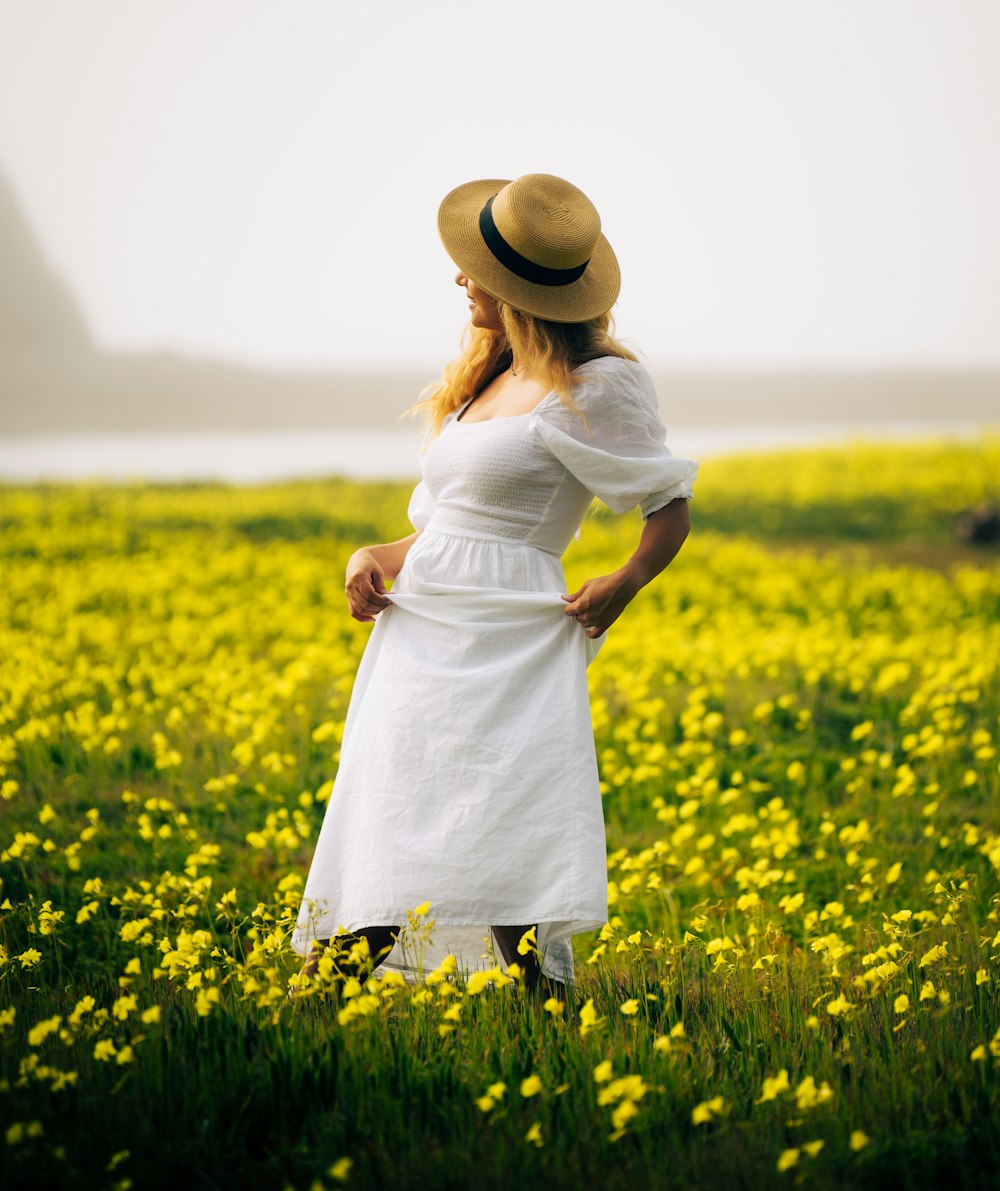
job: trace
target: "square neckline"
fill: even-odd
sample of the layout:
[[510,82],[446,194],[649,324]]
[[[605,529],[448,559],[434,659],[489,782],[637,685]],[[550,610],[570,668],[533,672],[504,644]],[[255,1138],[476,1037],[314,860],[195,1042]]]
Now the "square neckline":
[[452,419],[455,424],[460,424],[464,426],[484,425],[493,422],[502,422],[515,420],[528,417],[535,413],[539,407],[556,394],[555,390],[550,390],[538,400],[531,409],[520,414],[494,416],[490,418],[475,420],[469,424],[462,421],[462,414],[474,403],[475,397],[468,399],[454,415]]
[[[455,424],[468,425],[483,425],[493,422],[504,422],[529,417],[551,398],[557,396],[556,389],[551,389],[529,410],[520,414],[495,416],[491,418],[475,420],[471,423],[462,422],[462,416],[475,400],[477,395],[470,398],[457,410],[451,414],[451,421]],[[586,361],[573,370],[572,375],[593,364],[606,360],[626,359],[622,357],[605,355]]]

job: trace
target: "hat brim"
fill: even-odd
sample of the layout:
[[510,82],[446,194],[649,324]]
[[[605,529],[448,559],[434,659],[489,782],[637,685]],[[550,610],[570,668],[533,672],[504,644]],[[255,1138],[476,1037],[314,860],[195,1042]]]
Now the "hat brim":
[[512,272],[495,258],[483,239],[479,226],[480,212],[487,201],[509,183],[509,179],[487,179],[466,183],[452,190],[441,203],[438,212],[438,231],[446,251],[463,273],[489,294],[528,314],[550,321],[568,323],[586,321],[609,311],[616,301],[620,288],[620,270],[611,246],[602,234],[584,273],[568,285],[552,286],[527,281]]

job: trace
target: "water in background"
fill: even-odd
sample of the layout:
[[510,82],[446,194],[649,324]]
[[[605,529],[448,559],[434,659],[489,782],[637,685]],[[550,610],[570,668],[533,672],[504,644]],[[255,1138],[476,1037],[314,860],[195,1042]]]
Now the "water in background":
[[[145,481],[218,480],[241,484],[305,477],[342,476],[363,479],[405,479],[419,476],[419,434],[414,430],[381,430],[297,431],[238,433],[110,433],[0,438],[0,480],[20,482],[71,480]],[[854,441],[906,441],[947,438],[973,441],[983,435],[984,427],[976,421],[923,421],[772,425],[695,426],[678,428],[666,440],[674,454],[699,460],[732,453]]]

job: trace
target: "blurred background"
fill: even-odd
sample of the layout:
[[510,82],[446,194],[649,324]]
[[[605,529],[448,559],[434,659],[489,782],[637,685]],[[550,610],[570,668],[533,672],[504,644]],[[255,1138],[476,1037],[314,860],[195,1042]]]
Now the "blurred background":
[[304,474],[415,475],[418,426],[400,417],[457,351],[468,308],[435,230],[436,206],[447,191],[468,179],[550,171],[575,181],[595,202],[624,274],[616,328],[654,373],[672,449],[686,455],[852,436],[974,435],[1000,420],[1000,12],[992,0],[717,0],[699,4],[565,0],[485,6],[449,1],[352,6],[304,0],[280,6],[258,0],[0,1],[0,478],[107,477],[261,479]]

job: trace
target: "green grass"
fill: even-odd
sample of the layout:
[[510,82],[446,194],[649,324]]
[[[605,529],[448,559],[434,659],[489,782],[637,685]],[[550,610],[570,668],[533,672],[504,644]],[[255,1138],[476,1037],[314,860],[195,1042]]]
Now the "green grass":
[[[755,1188],[776,1183],[855,1188],[995,1185],[1000,1044],[1000,836],[996,822],[1000,579],[994,551],[954,545],[948,534],[956,503],[990,496],[980,455],[927,447],[796,455],[715,464],[702,475],[692,538],[670,570],[631,605],[590,672],[608,835],[611,922],[602,934],[576,937],[577,982],[567,1012],[554,1018],[514,984],[470,994],[446,978],[421,990],[374,985],[373,1011],[340,1018],[350,988],[283,1006],[284,983],[299,966],[286,941],[321,820],[364,630],[345,615],[339,575],[356,543],[403,535],[407,486],[312,482],[238,490],[217,486],[8,488],[0,503],[0,1063],[0,1183],[23,1188],[335,1187],[334,1162],[349,1157],[346,1186]],[[569,584],[620,564],[637,539],[636,517],[594,516],[566,557]],[[616,1126],[601,1092],[629,1075],[636,1113]],[[795,1091],[808,1076],[831,1097],[800,1108]],[[779,517],[745,521],[752,488]],[[723,1111],[696,1125],[692,1112],[719,1096]],[[507,1088],[486,1112],[476,1101],[498,1080]],[[789,1087],[762,1099],[765,1082],[785,1070]],[[31,1029],[58,1014],[57,1030],[33,1043]],[[835,501],[828,500],[832,472],[851,478]],[[64,918],[45,925],[44,904]],[[95,1007],[73,1021],[83,997]]]

